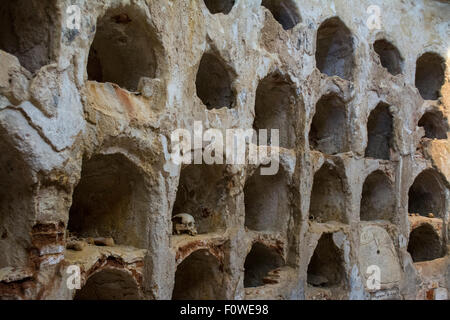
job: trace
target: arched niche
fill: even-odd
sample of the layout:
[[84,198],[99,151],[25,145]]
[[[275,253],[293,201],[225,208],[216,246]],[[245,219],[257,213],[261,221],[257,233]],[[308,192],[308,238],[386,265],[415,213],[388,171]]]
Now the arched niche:
[[311,125],[309,133],[309,142],[311,150],[316,150],[326,154],[334,154],[346,152],[349,150],[349,146],[347,136],[347,117],[346,106],[343,100],[335,94],[329,94],[320,98],[316,105],[315,113]]
[[417,176],[409,190],[408,195],[408,213],[417,213],[423,216],[428,216],[430,212],[436,217],[443,218],[445,210],[445,195],[443,182],[439,174],[433,169],[426,169]]
[[107,268],[100,271],[98,271],[89,277],[86,283],[81,289],[77,291],[74,297],[74,300],[139,300],[142,298],[139,286],[130,272],[123,270]]
[[295,27],[299,23],[301,22],[301,17],[296,3],[292,0],[263,0],[261,4],[270,11],[277,22],[282,26],[284,30],[289,30]]
[[329,164],[325,164],[315,173],[311,192],[310,209],[310,219],[317,222],[322,223],[333,221],[344,223],[347,223],[346,212],[346,202],[344,188],[344,182],[341,177],[340,173],[338,173],[337,168]]
[[173,290],[172,299],[175,300],[206,300],[225,299],[224,280],[225,282],[224,268],[215,256],[213,256],[208,250],[202,249],[192,253],[178,265],[175,277],[175,285]]
[[57,26],[58,21],[56,0],[2,0],[0,3],[0,27],[2,31],[0,34],[0,49],[16,56],[19,60],[21,65],[33,73],[37,71],[42,67],[49,64],[55,60],[56,51],[59,45],[58,29]]
[[316,49],[315,58],[316,56],[316,66],[321,72],[329,76],[338,76],[344,79],[351,81],[353,80],[353,70],[355,65],[354,58],[354,52],[353,37],[351,32],[345,24],[337,17],[333,17],[326,20],[321,24],[317,32]]
[[363,185],[360,207],[360,220],[363,221],[386,220],[386,221],[395,222],[395,191],[392,183],[385,173],[379,170],[378,170],[371,173],[366,179]]
[[91,158],[83,160],[81,178],[73,193],[72,204],[69,213],[68,230],[81,237],[112,237],[117,244],[134,246],[140,248],[147,248],[149,237],[148,217],[151,213],[149,208],[151,203],[151,198],[146,185],[143,171],[121,153],[103,155],[95,155]]
[[251,250],[247,256],[245,261],[244,268],[244,287],[246,288],[263,286],[265,284],[264,280],[267,275],[272,271],[278,269],[284,265],[284,260],[280,254],[274,249],[268,247],[261,243],[257,242],[253,244],[253,245]]
[[421,95],[423,99],[428,100],[437,100],[441,95],[441,88],[444,83],[445,79],[445,62],[443,58],[439,55],[435,53],[431,52],[427,52],[420,56],[417,60],[416,65],[415,84]]
[[368,143],[365,152],[365,156],[377,159],[389,160],[393,146],[393,118],[389,110],[389,106],[384,103],[379,103],[375,109],[370,113],[367,124],[368,138]]
[[441,111],[436,110],[432,110],[426,112],[420,119],[417,126],[423,127],[425,131],[425,138],[434,139],[447,139],[447,135],[449,130],[449,126],[447,121],[444,117]]
[[280,167],[276,175],[261,175],[259,169],[247,180],[244,189],[245,217],[245,226],[251,230],[258,231],[285,231],[289,220],[291,209],[289,197],[289,188],[285,171]]
[[435,230],[430,224],[426,223],[417,227],[410,233],[407,251],[409,252],[414,262],[430,261],[444,256],[445,253],[440,237]]
[[296,132],[297,108],[297,95],[294,86],[282,76],[278,74],[271,74],[262,79],[257,87],[255,103],[255,118],[253,127],[257,131],[263,129],[267,129],[268,142],[270,139],[271,129],[279,130],[279,146],[285,148],[291,149],[295,147],[296,143]]
[[234,79],[234,74],[221,58],[212,53],[204,53],[201,59],[197,73],[195,82],[197,95],[206,107],[208,110],[224,108],[233,108],[235,104],[235,92],[232,86],[232,83]]
[[389,73],[393,75],[397,75],[403,72],[403,59],[398,49],[390,42],[384,39],[381,39],[374,42],[373,47],[379,58],[382,66],[387,69]]

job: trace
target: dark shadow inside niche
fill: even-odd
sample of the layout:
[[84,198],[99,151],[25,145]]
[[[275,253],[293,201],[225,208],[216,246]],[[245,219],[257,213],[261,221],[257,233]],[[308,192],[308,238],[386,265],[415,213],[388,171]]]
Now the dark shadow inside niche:
[[413,262],[417,262],[433,260],[444,256],[445,252],[440,240],[439,236],[431,225],[426,223],[416,228],[410,233],[408,246],[407,250],[411,255]]
[[74,191],[69,216],[68,230],[82,237],[111,237],[119,244],[143,248],[147,247],[148,236],[147,223],[149,213],[150,196],[145,184],[142,172],[129,160],[123,154],[113,154],[109,155],[97,155],[88,160],[84,160],[80,180]]
[[369,175],[364,182],[360,207],[360,221],[386,220],[394,223],[395,213],[395,195],[393,185],[385,173],[378,170]]
[[386,40],[382,39],[383,40],[377,40],[373,45],[375,51],[378,55],[382,66],[387,69],[389,73],[393,75],[397,75],[402,73],[403,67],[403,58],[398,50],[393,44]]
[[296,92],[292,84],[288,82],[279,74],[274,74],[267,77],[260,81],[256,92],[255,107],[255,118],[253,127],[258,132],[259,129],[267,129],[267,141],[270,142],[270,129],[279,129],[279,146],[285,148],[294,148],[296,144],[296,133],[295,133],[297,114]]
[[109,82],[114,83],[130,91],[136,91],[141,77],[154,78],[157,76],[158,68],[157,53],[162,51],[155,32],[150,25],[145,13],[138,6],[129,5],[108,9],[104,15],[98,18],[97,23],[95,37],[90,48],[87,70],[89,80],[100,82]]
[[204,0],[204,2],[209,11],[213,14],[222,13],[226,15],[227,14],[231,11],[235,3],[235,0]]
[[353,77],[354,59],[353,38],[351,32],[343,22],[339,18],[335,17],[323,22],[319,28],[317,34],[316,54],[315,55],[317,68],[323,73],[329,76],[338,76],[351,82]]
[[424,128],[425,132],[425,137],[432,139],[447,139],[447,133],[449,130],[449,126],[447,121],[444,117],[441,111],[437,110],[436,111],[432,110],[434,111],[429,111],[424,114],[421,118],[418,123],[419,126]]
[[31,236],[32,228],[35,223],[34,192],[33,190],[35,185],[30,168],[25,161],[20,151],[15,148],[10,140],[7,140],[8,134],[2,129],[0,129],[0,236],[0,269],[9,266],[23,266],[28,263],[29,249],[31,246]]
[[272,14],[275,19],[280,23],[284,30],[288,30],[294,28],[297,24],[301,22],[301,17],[297,6],[294,0],[262,0],[262,6],[266,7]]
[[136,282],[136,281],[130,273],[122,270],[114,269],[106,269],[96,272],[94,275],[90,276],[86,283],[75,295],[74,300],[137,300],[141,299],[140,290]]
[[370,114],[367,125],[368,137],[368,143],[365,152],[365,157],[369,157],[377,159],[389,160],[390,158],[391,150],[393,146],[393,118],[389,110],[389,106],[384,103],[380,103]]
[[310,207],[310,219],[317,222],[322,223],[333,221],[344,223],[346,223],[345,201],[345,196],[343,182],[336,168],[328,164],[325,164],[315,173],[311,196]]
[[235,99],[235,93],[232,87],[232,80],[230,74],[233,74],[227,68],[224,62],[213,54],[209,53],[206,53],[202,56],[196,78],[196,93],[208,110],[215,109],[219,109],[223,107],[231,108],[234,107]]
[[55,50],[59,39],[57,35],[57,9],[55,0],[2,0],[0,3],[0,27],[2,31],[0,34],[0,49],[16,56],[19,60],[22,66],[34,73],[44,66],[50,64],[54,57]]
[[225,299],[225,292],[224,283],[225,279],[224,274],[224,269],[217,259],[207,250],[202,249],[194,252],[184,259],[178,267],[175,276],[175,283],[172,296],[172,300],[210,300]]
[[226,211],[227,187],[229,180],[226,171],[225,165],[221,165],[215,164],[211,165],[203,164],[199,165],[195,164],[191,164],[181,170],[178,188],[176,198],[173,209],[173,215],[181,213],[188,213],[194,217],[198,234],[216,232],[225,229],[224,212]]
[[335,95],[325,95],[317,102],[315,114],[312,120],[311,127],[309,134],[309,138],[310,148],[327,154],[334,154],[346,152],[348,151],[347,138],[347,125],[346,108],[345,104],[341,98]]
[[256,231],[285,231],[289,219],[291,210],[289,196],[290,191],[287,182],[285,171],[280,167],[277,175],[260,175],[260,168],[248,179],[244,187],[245,217],[245,226],[250,229]]
[[435,53],[428,52],[424,54],[418,59],[416,63],[416,67],[415,84],[419,91],[423,99],[428,100],[437,100],[441,95],[441,88],[444,83],[445,77],[445,62],[442,57]]
[[320,238],[308,266],[307,273],[307,281],[308,285],[316,287],[335,287],[344,285],[345,281],[345,273],[344,264],[341,252],[334,242],[331,233],[324,233]]
[[244,266],[245,271],[244,274],[244,287],[246,288],[263,286],[265,284],[265,279],[271,271],[273,271],[283,266],[284,264],[284,260],[280,254],[274,249],[257,242],[258,243],[253,244],[252,248],[246,258]]
[[443,217],[445,205],[445,197],[442,183],[437,173],[435,173],[433,169],[427,169],[418,175],[409,190],[408,197],[408,213],[417,213],[423,216],[428,216],[429,213],[433,213],[434,217]]

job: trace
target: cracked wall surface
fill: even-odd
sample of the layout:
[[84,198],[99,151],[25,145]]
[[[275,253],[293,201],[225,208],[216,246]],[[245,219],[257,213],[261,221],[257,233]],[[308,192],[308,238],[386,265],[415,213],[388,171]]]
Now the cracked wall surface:
[[[433,0],[403,1],[373,0],[225,0],[107,0],[2,0],[0,4],[0,265],[0,299],[449,299],[450,295],[450,146],[449,142],[450,86],[450,2]],[[277,175],[260,175],[266,163],[170,165],[170,134],[179,127],[194,132],[194,121],[199,121],[205,129],[253,129],[280,129],[280,144]],[[174,234],[172,216],[184,212],[194,216],[198,234]],[[373,27],[372,5],[379,7],[379,26]],[[80,287],[72,287],[74,270],[80,270]],[[379,270],[380,284],[373,287],[373,276]],[[266,148],[261,139],[257,150]]]

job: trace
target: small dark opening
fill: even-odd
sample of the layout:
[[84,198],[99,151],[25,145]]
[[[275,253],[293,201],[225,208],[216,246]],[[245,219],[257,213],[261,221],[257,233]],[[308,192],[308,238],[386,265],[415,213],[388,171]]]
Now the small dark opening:
[[335,17],[327,20],[320,25],[317,35],[316,55],[315,53],[317,67],[321,72],[329,76],[338,76],[344,79],[352,81],[353,75],[354,61],[353,44],[353,40],[351,32],[339,18]]
[[225,228],[225,224],[223,216],[226,206],[227,185],[229,181],[225,172],[225,165],[192,164],[182,169],[181,171],[176,198],[173,209],[173,215],[181,213],[188,213],[194,217],[197,230],[199,234],[218,231]]
[[235,0],[204,0],[204,2],[209,11],[213,14],[222,13],[226,15],[227,14],[231,11],[235,3]]
[[403,59],[400,54],[398,50],[394,45],[387,41],[383,39],[383,40],[376,40],[373,46],[375,51],[378,55],[380,59],[381,65],[388,70],[388,72],[394,75],[398,75],[398,74],[402,73],[403,63]]
[[333,167],[327,164],[324,164],[315,175],[312,189],[310,207],[310,219],[317,222],[322,223],[330,221],[336,221],[344,223],[346,222],[345,213],[345,195],[343,189],[343,182],[335,167]]
[[103,16],[98,19],[96,29],[96,34],[90,49],[88,61],[87,70],[89,80],[100,82],[109,82],[114,83],[130,91],[136,91],[138,87],[139,82],[142,77],[155,78],[157,70],[156,48],[160,46],[153,31],[148,25],[147,18],[139,9],[132,6],[127,6],[109,9]]
[[289,189],[285,177],[284,171],[281,167],[276,175],[261,175],[258,169],[249,179],[244,186],[245,218],[245,226],[252,230],[259,231],[283,231],[287,226],[288,219],[290,214],[289,195]]
[[444,253],[444,250],[440,240],[439,236],[430,224],[423,224],[413,230],[410,234],[409,241],[407,250],[411,255],[414,262],[428,261],[443,257]]
[[347,125],[345,105],[340,97],[333,95],[326,95],[319,100],[316,105],[316,111],[312,121],[311,128],[309,134],[309,141],[311,149],[320,151],[327,154],[334,154],[348,151],[347,142]]
[[201,59],[196,79],[196,88],[197,96],[201,99],[203,103],[209,110],[214,109],[219,109],[223,107],[231,108],[234,106],[235,94],[232,88],[232,82],[228,71],[223,62],[214,55],[213,54],[205,53]]
[[284,265],[284,261],[282,257],[275,250],[264,245],[260,243],[255,243],[246,258],[244,266],[245,271],[244,278],[244,288],[257,287],[261,286],[265,284],[264,278],[272,271]]
[[412,185],[409,190],[408,211],[410,213],[417,213],[423,216],[428,216],[430,212],[436,217],[442,217],[444,208],[444,194],[441,186],[442,184],[440,180],[432,170],[433,169],[428,169],[419,174]]
[[263,0],[262,5],[268,9],[272,14],[275,19],[282,25],[283,29],[288,30],[294,28],[301,20],[301,18],[297,6],[294,1],[290,0]]
[[360,209],[360,220],[362,221],[385,220],[393,222],[395,210],[395,195],[392,184],[386,174],[381,171],[375,171],[368,176],[365,181],[363,187]]
[[444,59],[437,54],[429,52],[424,54],[417,60],[416,64],[416,68],[415,83],[423,99],[430,100],[437,100],[441,95],[441,88],[444,83],[445,77],[445,63]]
[[370,113],[367,126],[368,134],[368,144],[365,152],[365,156],[377,159],[389,160],[392,147],[393,133],[393,120],[387,104],[381,103]]
[[0,34],[0,49],[5,51],[17,57],[23,67],[34,73],[43,66],[50,64],[54,57],[54,51],[57,39],[56,20],[55,12],[57,12],[56,7],[56,1],[52,0],[2,0],[0,3],[0,27],[2,31]]
[[0,232],[0,268],[11,266],[23,266],[29,264],[29,247],[31,247],[31,238],[30,233],[35,222],[34,213],[35,200],[34,193],[35,188],[31,170],[20,151],[15,147],[13,142],[9,140],[9,134],[0,127]]
[[312,286],[317,287],[330,287],[339,286],[344,284],[345,274],[343,263],[342,255],[339,249],[335,244],[332,238],[332,233],[326,233],[321,236],[308,266],[307,273],[307,283]]
[[198,250],[188,256],[177,268],[175,279],[175,284],[172,296],[172,300],[199,300],[224,299],[224,282],[223,266],[221,266],[218,260],[206,250]]
[[89,278],[84,286],[75,295],[74,300],[138,300],[141,298],[138,286],[134,278],[128,273],[124,271],[110,269],[106,269],[96,273]]
[[447,121],[444,117],[441,111],[429,111],[424,114],[418,123],[419,126],[424,128],[425,132],[425,137],[432,139],[447,139],[447,133],[449,129],[449,126]]

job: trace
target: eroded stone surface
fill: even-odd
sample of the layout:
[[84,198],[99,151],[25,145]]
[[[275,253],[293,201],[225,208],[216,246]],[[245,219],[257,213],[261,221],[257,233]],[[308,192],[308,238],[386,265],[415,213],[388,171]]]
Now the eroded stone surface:
[[[367,281],[372,272],[368,272],[370,266],[377,266],[380,270],[380,282],[381,290],[390,289],[397,286],[401,279],[401,271],[397,253],[391,238],[385,229],[379,226],[374,226],[368,225],[361,228],[361,234],[359,252],[360,270],[366,271],[364,275],[366,286],[367,288]],[[375,291],[369,286],[368,290]]]
[[[450,268],[448,254],[450,193],[449,188],[449,92],[448,22],[450,6],[446,1],[378,1],[382,16],[380,27],[373,27],[369,0],[271,1],[234,0],[177,1],[135,0],[92,1],[72,0],[44,1],[1,0],[0,8],[0,98],[0,299],[159,299],[182,298],[209,299],[448,299]],[[280,129],[280,148],[259,145],[258,150],[281,152],[277,176],[259,176],[265,157],[251,164],[190,165],[177,166],[170,162],[170,134],[179,127],[193,131],[196,120],[206,129]],[[173,235],[172,216],[186,212],[196,220],[197,235]],[[113,237],[115,246],[98,246],[90,242],[71,250],[69,231],[82,238]],[[77,292],[66,287],[71,264],[80,267],[84,289]],[[381,289],[367,288],[367,266],[378,265],[381,270]],[[431,248],[413,245],[415,235],[432,234]],[[67,7],[79,6],[80,26],[75,28]],[[430,260],[423,252],[436,252],[440,252]],[[33,18],[23,22],[32,9]],[[331,262],[325,269],[319,261]]]

